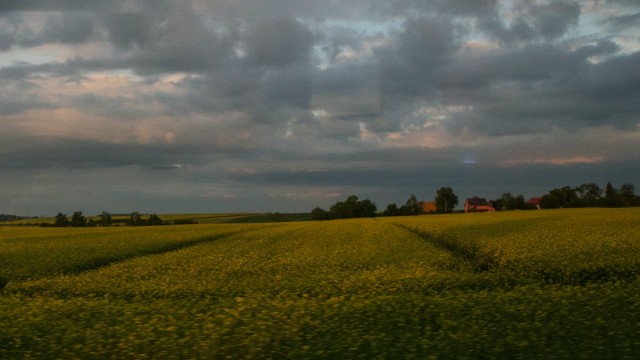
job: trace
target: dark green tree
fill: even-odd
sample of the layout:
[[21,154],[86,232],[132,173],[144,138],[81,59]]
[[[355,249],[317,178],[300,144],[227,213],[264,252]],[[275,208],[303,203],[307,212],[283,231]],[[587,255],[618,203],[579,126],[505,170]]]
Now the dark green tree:
[[491,201],[490,202],[495,209],[499,211],[512,210],[527,210],[536,208],[536,206],[528,203],[522,194],[519,194],[515,196],[512,193],[508,192],[507,193],[503,193],[499,199]]
[[400,215],[400,211],[395,203],[391,203],[393,204],[388,204],[387,207],[383,213],[384,216],[398,216]]
[[609,181],[606,186],[605,191],[604,206],[609,207],[621,207],[625,206],[625,202],[623,197],[619,193],[612,185]]
[[374,217],[376,216],[377,206],[373,202],[368,199],[363,199],[365,200],[359,201],[356,204],[356,217]]
[[457,206],[458,202],[458,197],[453,191],[451,187],[442,187],[436,191],[435,201],[438,212],[451,212]]
[[406,202],[404,206],[401,207],[399,211],[401,216],[402,215],[418,215],[422,213],[422,209],[419,202],[414,194],[411,194],[409,198]]
[[631,184],[623,184],[620,188],[618,194],[618,195],[624,204],[624,206],[632,206],[636,205],[635,187]]
[[351,218],[355,217],[355,205],[359,197],[352,195],[347,198],[344,202],[337,202],[332,206],[331,206],[329,210],[330,218],[334,219],[345,218]]
[[103,211],[101,215],[100,216],[100,225],[103,226],[110,226],[112,223],[112,218],[109,212]]
[[561,188],[556,188],[550,191],[542,197],[541,203],[541,207],[550,209],[555,208],[563,208],[575,206],[580,202],[576,194],[575,190],[568,186],[565,186]]
[[488,201],[492,204],[496,211],[502,211],[504,206],[503,202],[502,197],[497,199]]
[[541,207],[548,209],[553,209],[566,207],[568,203],[564,193],[560,188],[556,188],[551,190],[541,198]]
[[144,221],[142,219],[140,214],[136,211],[134,213],[133,211],[130,215],[129,225],[134,226],[140,226],[144,225]]
[[54,226],[57,227],[64,227],[69,226],[69,221],[68,217],[64,214],[60,212],[55,216]]
[[319,207],[315,207],[311,212],[311,219],[314,220],[328,220],[329,218],[329,213],[325,210]]
[[607,182],[605,190],[605,199],[607,199],[607,200],[615,198],[615,197],[617,193],[615,189],[612,185],[610,181],[608,182]]
[[163,225],[164,223],[162,219],[156,214],[154,213],[155,214],[151,214],[147,222],[149,226]]
[[581,206],[591,207],[602,206],[602,195],[603,191],[597,184],[593,183],[586,183],[579,186],[574,190],[579,199],[578,204]]
[[87,220],[83,215],[81,211],[75,211],[72,216],[71,221],[71,226],[76,227],[85,227],[87,224]]
[[[501,195],[500,202],[499,201],[500,208],[498,209],[497,207],[497,210],[505,211],[506,210],[514,210],[516,209],[515,198],[510,192],[506,192]],[[496,205],[494,202],[494,206]]]
[[336,202],[329,210],[329,215],[331,219],[359,218],[360,217],[371,217],[375,216],[377,209],[375,203],[374,203],[367,199],[359,201],[357,196],[351,195],[343,202]]
[[570,207],[578,202],[578,198],[574,189],[569,186],[565,186],[560,189],[566,202],[565,207]]
[[517,210],[524,210],[529,209],[529,206],[526,201],[523,195],[521,194],[520,194],[516,196],[514,200],[514,208]]

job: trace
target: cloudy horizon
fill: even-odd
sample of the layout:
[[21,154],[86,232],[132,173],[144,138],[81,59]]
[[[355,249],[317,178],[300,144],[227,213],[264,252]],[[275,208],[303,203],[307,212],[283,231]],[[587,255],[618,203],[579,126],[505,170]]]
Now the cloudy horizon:
[[85,1],[65,0],[43,1],[2,1],[0,16],[0,213],[37,216],[80,210],[87,214],[142,212],[305,212],[317,206],[326,208],[352,194],[375,201],[380,211],[393,202],[401,204],[413,193],[421,200],[432,200],[438,187],[451,186],[462,202],[469,196],[497,198],[504,192],[538,197],[553,188],[595,182],[603,188],[607,182],[640,186],[640,2],[627,0],[550,1],[450,0],[339,0],[331,1],[293,0]]

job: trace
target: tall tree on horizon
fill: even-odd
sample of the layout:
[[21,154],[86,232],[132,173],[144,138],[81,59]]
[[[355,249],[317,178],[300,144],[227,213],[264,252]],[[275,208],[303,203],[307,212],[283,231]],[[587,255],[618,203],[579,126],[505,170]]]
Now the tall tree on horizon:
[[54,226],[59,227],[65,227],[69,225],[69,220],[67,216],[61,212],[59,212],[55,217]]
[[458,198],[451,187],[442,187],[436,191],[435,201],[438,212],[451,212],[458,204]]

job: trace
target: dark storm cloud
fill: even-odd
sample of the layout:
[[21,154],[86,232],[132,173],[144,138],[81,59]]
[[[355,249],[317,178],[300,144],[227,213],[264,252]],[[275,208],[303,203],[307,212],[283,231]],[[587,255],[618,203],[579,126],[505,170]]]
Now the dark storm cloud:
[[149,116],[154,113],[147,109],[152,106],[151,99],[143,97],[141,98],[134,98],[122,96],[104,96],[92,92],[88,92],[77,96],[72,96],[66,97],[65,105],[74,108],[81,108],[88,114],[92,114],[114,118],[120,118],[124,120],[132,120]]
[[188,114],[193,112],[208,113],[213,113],[228,110],[239,110],[251,105],[251,99],[255,98],[262,73],[258,70],[251,70],[240,68],[231,68],[224,72],[214,72],[202,77],[189,77],[179,83],[178,87],[185,90],[185,95],[177,95],[165,92],[156,94],[155,97],[171,112]]
[[207,71],[218,65],[229,53],[231,49],[229,40],[225,36],[205,27],[201,18],[185,11],[175,14],[169,18],[157,29],[152,43],[142,47],[132,54],[121,59],[122,64],[134,69],[139,75],[148,75],[160,72],[176,72],[180,71],[193,72]]
[[[413,164],[409,166],[392,166],[376,169],[343,169],[316,171],[268,171],[251,174],[234,174],[231,179],[258,185],[301,186],[350,187],[367,188],[396,189],[396,199],[401,200],[412,191],[423,194],[433,194],[441,186],[451,186],[460,195],[466,197],[484,193],[486,196],[499,197],[502,192],[528,189],[526,196],[540,196],[549,190],[566,185],[575,186],[592,180],[603,184],[615,173],[627,173],[623,181],[633,182],[640,174],[640,168],[635,163],[622,162],[606,164],[578,164],[561,166],[551,165],[528,165],[506,168],[501,166],[452,164],[448,165]],[[472,185],[467,182],[467,176],[476,180]],[[495,182],[503,185],[502,189],[494,189]]]
[[0,3],[0,11],[67,11],[95,9],[109,9],[112,5],[105,4],[109,2],[100,1],[70,0],[5,0]]
[[348,48],[361,52],[363,43],[365,40],[363,34],[351,28],[343,26],[336,26],[326,30],[323,37],[320,38],[321,41],[326,41],[326,44],[322,46],[325,56],[329,59],[331,64],[335,64],[338,56],[345,50]]
[[6,51],[16,44],[24,41],[34,36],[33,32],[25,22],[20,14],[10,12],[6,13],[0,12],[0,51]]
[[54,105],[41,101],[37,99],[4,99],[0,96],[0,115],[13,115],[22,113],[29,110],[38,109],[53,109],[56,107]]
[[638,123],[636,115],[640,110],[640,90],[636,85],[640,79],[640,53],[618,56],[596,64],[588,62],[589,57],[613,52],[618,47],[609,42],[601,42],[595,45],[581,48],[571,53],[562,48],[552,47],[545,49],[537,48],[503,54],[476,69],[477,73],[469,73],[473,62],[459,64],[451,71],[452,77],[444,76],[452,83],[441,83],[446,99],[452,103],[464,103],[473,106],[473,113],[461,115],[454,124],[470,127],[480,132],[495,134],[537,132],[554,126],[576,129],[584,126],[611,125],[623,128],[633,127]]
[[24,20],[22,15],[18,13],[0,13],[0,51],[4,51],[9,50],[12,46],[29,47],[33,47],[45,44],[57,43],[68,44],[84,44],[91,40],[95,35],[95,19],[92,13],[84,12],[65,12],[48,15],[44,23],[41,28],[30,26]]
[[287,66],[301,62],[309,62],[309,53],[314,41],[313,35],[309,29],[302,24],[295,20],[290,18],[278,18],[274,19],[264,19],[250,25],[250,28],[243,40],[246,44],[247,50],[247,60],[251,66],[281,67]]
[[[204,19],[195,17],[189,19],[187,29],[183,34],[172,32],[171,39],[159,38],[160,45],[143,46],[133,55],[112,64],[106,63],[101,64],[91,60],[79,60],[77,64],[88,68],[101,66],[110,67],[129,68],[129,63],[139,75],[150,75],[156,72],[186,71],[195,74],[175,83],[175,87],[184,91],[182,95],[160,92],[150,97],[162,104],[169,113],[213,113],[235,110],[255,113],[254,119],[259,122],[269,122],[271,118],[281,116],[281,109],[288,107],[305,109],[309,107],[311,74],[310,63],[310,50],[313,43],[313,34],[306,26],[293,19],[280,18],[264,20],[257,24],[249,25],[240,33],[224,32],[220,34],[195,23]],[[195,36],[193,29],[201,31],[202,41],[190,45],[186,40]],[[241,47],[243,53],[239,55],[232,53],[233,46]]]
[[298,67],[290,67],[285,70],[275,71],[271,71],[266,74],[260,87],[263,93],[263,101],[266,106],[274,106],[279,107],[283,106],[297,108],[306,110],[309,108],[310,94],[310,70],[308,64],[303,64]]
[[[189,13],[180,12],[169,17],[162,23],[132,25],[126,30],[115,31],[115,24],[123,16],[128,20],[140,18],[135,14],[107,16],[105,23],[110,26],[109,39],[118,48],[140,45],[136,51],[115,54],[111,57],[100,57],[88,58],[77,56],[62,63],[48,63],[29,67],[29,73],[47,73],[63,75],[78,74],[88,71],[104,71],[124,69],[130,69],[143,76],[184,71],[189,72],[205,72],[217,65],[229,54],[231,44],[225,36],[205,27],[201,18]],[[72,43],[86,41],[89,37],[90,32],[73,31],[68,34],[66,29],[58,29],[59,31],[46,32],[47,35],[34,38],[27,42],[33,46],[50,42],[65,42]],[[65,26],[86,26],[85,20],[94,18],[87,14],[75,15],[82,20],[79,24]],[[13,71],[27,67],[27,62],[13,67],[6,67],[0,70],[13,69]],[[54,27],[58,25],[44,25]]]
[[241,47],[243,53],[239,55],[230,55],[222,67],[210,69],[207,73],[196,79],[189,79],[182,84],[187,90],[187,103],[194,105],[194,109],[207,112],[231,110],[249,110],[255,114],[255,120],[259,122],[269,121],[274,116],[279,116],[280,109],[287,107],[307,109],[309,105],[311,73],[310,53],[314,40],[313,33],[304,25],[294,19],[276,18],[260,20],[256,23],[247,25],[247,29],[236,37],[235,45]]
[[572,27],[576,26],[581,12],[581,8],[580,3],[573,1],[568,1],[564,2],[560,1],[538,6],[533,6],[530,11],[530,14],[533,18],[533,25],[537,33],[545,39],[550,40],[557,38],[563,35]]
[[[148,144],[144,145],[131,143],[117,144],[85,140],[76,140],[33,142],[26,143],[27,139],[22,138],[17,141],[7,140],[13,146],[9,149],[1,149],[0,168],[91,168],[95,167],[104,168],[111,168],[127,166],[134,166],[146,168],[160,167],[169,164],[202,164],[204,160],[193,153],[202,153],[203,149],[188,145],[177,146]],[[222,152],[219,148],[217,151]]]
[[146,45],[154,38],[154,22],[149,14],[139,13],[112,13],[102,16],[102,22],[108,34],[109,39],[116,48],[121,48],[126,49],[137,45],[141,47]]
[[409,61],[412,65],[428,71],[431,68],[441,65],[447,61],[459,47],[460,34],[462,29],[453,25],[451,19],[440,17],[422,17],[408,20],[404,25],[403,31],[398,38],[398,52],[400,56]]
[[635,13],[617,16],[613,16],[605,19],[605,23],[609,24],[615,28],[620,30],[629,28],[640,27],[640,12]]
[[436,86],[436,75],[448,67],[455,58],[455,52],[459,50],[464,32],[463,28],[453,23],[453,19],[449,17],[429,17],[409,18],[403,25],[402,30],[393,35],[393,45],[385,45],[374,50],[382,68],[382,95],[385,100],[385,109],[391,111],[396,107],[406,108],[411,103],[421,99],[430,98],[437,92]]
[[5,85],[7,81],[23,81],[27,79],[33,71],[33,67],[28,64],[17,64],[13,66],[8,66],[0,68],[0,79],[2,79]]
[[253,174],[233,174],[232,179],[239,181],[243,181],[255,184],[277,184],[283,186],[289,185],[324,186],[348,186],[379,187],[390,186],[409,187],[418,186],[428,180],[423,176],[428,173],[423,169],[407,168],[409,169],[352,169],[330,170],[305,172],[297,171],[268,172]]
[[446,1],[436,1],[437,9],[442,12],[454,15],[468,16],[473,17],[492,17],[497,16],[497,10],[498,0],[460,0]]
[[312,107],[323,109],[333,116],[340,116],[378,114],[382,113],[381,84],[381,70],[380,65],[376,63],[363,64],[344,62],[325,69],[316,69],[313,74],[313,96]]
[[223,71],[212,71],[202,76],[186,78],[176,85],[185,93],[180,95],[165,92],[157,93],[151,97],[164,107],[167,113],[184,114],[196,113],[205,114],[214,114],[227,111],[240,111],[252,114],[255,123],[268,123],[282,117],[282,111],[287,109],[294,110],[308,110],[310,99],[310,72],[308,63],[284,68],[262,69],[238,64]]
[[583,46],[572,51],[563,46],[548,44],[536,44],[518,49],[495,49],[479,55],[462,53],[441,73],[441,81],[439,85],[443,87],[456,86],[469,88],[486,87],[493,84],[511,82],[515,84],[540,81],[552,81],[556,80],[562,82],[582,74],[589,76],[592,69],[598,66],[590,63],[590,58],[615,54],[619,48],[617,44],[608,40],[602,40],[590,45]]
[[[472,113],[457,115],[449,126],[454,129],[464,126],[489,133],[536,132],[558,123],[571,126],[584,122],[591,124],[598,119],[603,123],[636,110],[630,101],[637,93],[625,78],[634,79],[634,70],[630,76],[620,76],[616,69],[606,65],[611,59],[597,65],[589,62],[594,56],[612,56],[619,47],[608,39],[571,51],[562,44],[534,44],[495,50],[479,54],[462,51],[469,30],[454,20],[453,15],[469,16],[492,20],[497,14],[495,1],[458,1],[428,2],[422,10],[438,11],[452,16],[412,16],[401,25],[401,31],[388,35],[395,43],[374,48],[375,57],[363,63],[355,62],[336,63],[335,58],[345,45],[360,52],[366,37],[341,25],[332,34],[322,35],[294,18],[264,16],[240,26],[223,23],[208,24],[206,17],[195,15],[188,6],[142,3],[148,13],[112,13],[101,16],[85,13],[51,14],[44,26],[49,41],[75,43],[85,41],[97,33],[95,26],[102,26],[109,41],[118,49],[113,57],[84,58],[79,56],[64,63],[51,63],[30,67],[23,65],[1,68],[0,76],[18,78],[39,73],[76,79],[88,71],[130,70],[149,79],[162,73],[185,72],[199,75],[175,85],[185,91],[180,95],[163,92],[146,95],[146,99],[162,105],[171,114],[196,112],[213,114],[231,110],[250,110],[256,121],[269,121],[291,113],[287,108],[307,110],[314,99],[324,99],[321,103],[339,105],[350,110],[341,113],[377,113],[384,107],[387,114],[401,115],[410,113],[415,102],[427,103],[466,104],[474,108]],[[561,2],[538,4],[524,2],[517,9],[517,14],[532,32],[529,38],[516,35],[516,39],[556,39],[574,25],[580,13],[579,3]],[[92,98],[86,94],[73,102],[76,106],[98,109],[105,115],[111,109],[118,118],[127,113],[118,108],[115,98]],[[311,49],[324,35],[333,48],[329,49],[332,66],[318,70],[311,67]],[[345,8],[367,18],[382,4],[367,1],[368,10],[363,12],[363,5]],[[223,3],[211,2],[222,10],[236,7],[242,15],[251,2]],[[394,126],[390,121],[374,129],[397,129],[397,119]],[[635,64],[621,57],[618,63],[633,69]],[[405,2],[405,9],[420,8],[416,3]],[[591,100],[588,106],[576,106],[584,99]],[[99,25],[91,25],[90,19],[99,19]],[[302,15],[308,12],[292,4]],[[532,119],[542,119],[536,123],[525,123]],[[614,91],[625,88],[619,97]],[[598,98],[590,94],[605,94]],[[497,126],[488,126],[493,120]]]
[[34,41],[38,43],[47,43],[58,42],[72,44],[79,44],[87,42],[91,37],[93,33],[95,20],[91,14],[85,13],[64,13],[60,15],[49,15],[40,35]]
[[78,11],[87,12],[125,12],[138,11],[151,8],[150,7],[168,9],[175,5],[176,2],[169,0],[114,0],[107,1],[99,0],[3,0],[0,4],[0,11],[7,12],[49,12],[53,11],[62,12],[74,12]]
[[639,3],[635,0],[606,0],[607,3],[619,4],[631,7],[640,7],[640,3]]
[[405,9],[404,3],[398,6],[394,3],[401,3],[405,1],[363,0],[344,0],[324,2],[313,0],[211,0],[206,2],[208,8],[214,12],[216,16],[227,18],[240,18],[252,20],[258,18],[296,17],[300,16],[312,18],[317,20],[334,19],[384,18],[394,14],[396,8]]

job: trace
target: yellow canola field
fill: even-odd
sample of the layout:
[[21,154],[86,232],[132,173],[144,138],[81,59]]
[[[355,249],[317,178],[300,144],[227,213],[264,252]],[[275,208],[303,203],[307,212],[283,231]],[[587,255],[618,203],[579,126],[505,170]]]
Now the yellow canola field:
[[432,221],[423,221],[414,217],[397,223],[421,236],[430,238],[433,242],[466,258],[482,269],[517,272],[521,277],[532,276],[550,282],[581,284],[597,281],[606,281],[630,277],[635,278],[640,271],[637,254],[640,254],[640,210],[632,209],[582,209],[469,214],[456,217],[433,217]]
[[[428,216],[250,225],[217,224],[145,228],[67,229],[0,230],[0,257],[6,285],[0,292],[0,358],[416,358],[632,358],[640,351],[639,210],[574,210]],[[103,253],[111,253],[109,262],[91,262]]]

